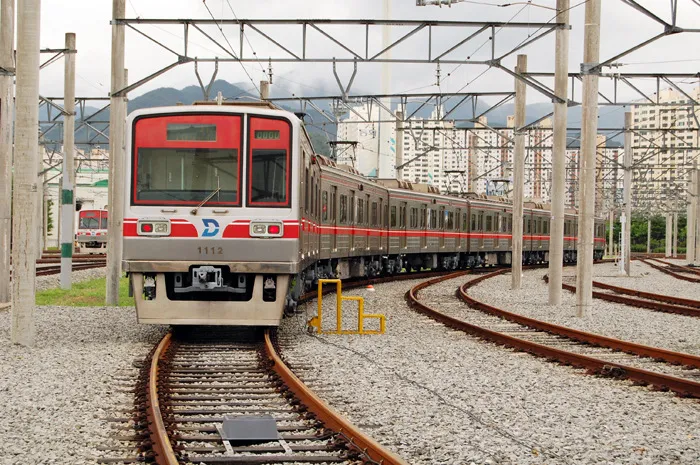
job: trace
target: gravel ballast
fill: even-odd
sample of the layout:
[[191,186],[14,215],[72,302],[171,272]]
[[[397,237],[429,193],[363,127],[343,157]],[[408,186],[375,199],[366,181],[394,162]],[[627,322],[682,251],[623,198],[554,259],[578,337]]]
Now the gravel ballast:
[[163,333],[163,327],[138,325],[133,307],[111,308],[38,306],[35,315],[37,337],[35,347],[28,348],[10,343],[11,312],[0,311],[0,423],[0,464],[94,464],[96,457],[110,454],[96,449],[110,432],[109,426],[103,418],[122,415],[114,412],[133,403],[133,393],[118,391],[125,388],[111,385],[115,377],[128,377],[137,371],[131,366],[134,359],[142,359]]
[[[94,268],[83,270],[72,271],[72,283],[74,284],[79,282],[88,281],[94,279],[106,277],[106,267],[102,267],[100,268]],[[38,292],[60,287],[60,274],[40,276],[36,277],[36,291]]]
[[[548,322],[641,344],[682,352],[700,355],[700,318],[666,313],[595,299],[588,315],[583,318],[576,317],[576,296],[568,291],[562,291],[562,306],[553,307],[548,305],[548,287],[541,277],[548,273],[546,269],[524,271],[521,290],[510,291],[511,277],[510,273],[488,279],[469,289],[469,294],[478,300],[512,312]],[[698,290],[700,285],[680,280],[664,274],[634,260],[632,264],[632,277],[620,277],[614,264],[594,265],[594,280],[627,288],[699,300]],[[575,267],[566,267],[564,273],[566,282],[574,283]]]
[[[700,422],[700,402],[650,390],[627,382],[588,376],[579,370],[555,364],[482,341],[444,326],[407,308],[403,294],[418,280],[376,285],[376,291],[352,290],[347,294],[364,296],[366,313],[384,313],[387,317],[387,334],[379,336],[337,335],[309,336],[303,324],[315,311],[315,301],[299,308],[309,313],[284,320],[280,335],[284,355],[292,364],[304,365],[298,372],[322,397],[359,427],[412,464],[489,464],[572,463],[686,464],[700,462],[700,442],[697,426]],[[445,282],[444,292],[421,294],[426,302],[435,306],[454,298],[454,291],[467,277]],[[324,298],[324,327],[331,330],[335,323],[334,295]],[[347,302],[344,315],[344,330],[356,326],[356,305]],[[507,292],[502,283],[490,290],[490,301],[501,301]],[[537,289],[530,286],[529,291],[534,299]]]

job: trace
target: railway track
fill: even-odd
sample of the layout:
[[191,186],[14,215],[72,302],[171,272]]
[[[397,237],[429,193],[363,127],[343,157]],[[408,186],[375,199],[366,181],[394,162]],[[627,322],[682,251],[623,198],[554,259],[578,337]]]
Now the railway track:
[[[86,270],[87,269],[106,267],[106,261],[100,261],[96,260],[94,261],[73,263],[72,267],[72,271]],[[51,265],[47,266],[37,267],[36,272],[36,276],[44,276],[51,275],[60,274],[61,268],[60,264],[56,265]]]
[[407,292],[407,299],[412,308],[448,326],[492,342],[566,364],[587,369],[588,373],[630,380],[636,383],[649,385],[662,390],[670,390],[682,396],[700,398],[700,357],[632,343],[544,322],[506,311],[476,300],[468,294],[468,289],[482,281],[503,273],[505,269],[474,278],[458,288],[457,297],[468,305],[458,309],[461,318],[457,318],[423,303],[417,298],[421,290],[446,280],[464,276],[470,272],[460,272],[428,280],[419,284]]
[[[640,261],[653,268],[664,273],[672,276],[678,279],[696,283],[700,283],[700,271],[692,267],[678,265],[658,259],[652,258],[650,259],[640,259]],[[660,263],[661,265],[652,262],[652,261]]]
[[[655,311],[678,314],[694,317],[700,317],[700,301],[678,297],[641,291],[612,285],[595,281],[593,281],[593,287],[603,291],[593,291],[593,297],[599,299],[639,308],[644,308]],[[575,294],[576,290],[575,285],[562,283],[562,288]],[[548,277],[544,275],[543,278],[546,282]]]
[[[146,461],[170,465],[182,463],[213,464],[342,463],[347,464],[368,463],[406,465],[403,461],[366,436],[328,407],[289,370],[277,353],[273,334],[269,331],[244,334],[207,329],[197,334],[168,333],[160,342],[141,370],[141,380],[137,388],[137,403],[142,404],[133,421],[144,428],[143,433],[132,436],[119,436],[114,439],[131,443],[130,450],[139,452],[131,456],[98,459],[100,463],[127,463]],[[259,443],[229,443],[222,439],[224,417],[269,415],[276,423],[276,438]]]

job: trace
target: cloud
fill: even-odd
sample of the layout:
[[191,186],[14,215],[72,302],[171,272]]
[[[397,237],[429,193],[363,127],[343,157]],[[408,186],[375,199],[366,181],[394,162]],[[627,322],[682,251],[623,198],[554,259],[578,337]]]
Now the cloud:
[[[77,95],[108,95],[110,79],[111,2],[44,0],[42,4],[42,47],[60,48],[64,45],[64,32],[75,32],[77,36]],[[328,0],[323,2],[270,0],[243,2],[232,0],[208,0],[206,4],[216,18],[233,18],[228,1],[239,18],[381,18],[381,2],[374,0]],[[520,4],[504,8],[466,3],[456,4],[452,8],[416,7],[413,0],[393,0],[392,18],[473,21],[516,21],[526,23],[546,22],[552,19],[553,11]],[[662,31],[662,26],[619,1],[607,0],[603,2],[601,59],[606,59]],[[679,34],[661,40],[620,60],[629,64],[620,69],[626,71],[678,72],[698,69],[697,48],[698,34]],[[273,65],[276,94],[310,95],[338,91],[330,63],[277,63]],[[480,66],[442,64],[440,90],[507,91],[513,89],[513,78],[500,71],[490,69],[481,78],[474,80],[485,68]],[[173,62],[175,56],[131,30],[127,30],[126,66],[129,70],[130,82],[134,82]],[[203,2],[187,0],[127,0],[127,17],[158,18],[211,18]],[[392,91],[437,91],[434,65],[392,65]],[[569,70],[578,70],[583,56],[584,5],[576,0],[572,0],[571,21],[572,26]],[[157,87],[182,87],[197,83],[192,63],[165,73],[133,93],[134,97]],[[529,70],[549,71],[553,69],[554,38],[553,34],[522,51],[528,54]],[[268,65],[247,64],[246,69],[252,80],[252,84],[238,63],[221,65],[217,77],[233,82],[247,83],[251,89],[264,77]],[[353,88],[360,92],[379,93],[381,65],[360,63]],[[181,26],[143,26],[142,29],[164,44],[177,50],[182,50],[183,31]],[[41,94],[56,96],[63,94],[63,66],[59,63],[46,68],[41,75]],[[487,33],[456,50],[451,56],[472,56],[474,60],[488,58],[492,49]],[[190,54],[201,57],[224,56],[224,51],[190,28]],[[432,39],[433,48],[438,55],[468,33],[464,28],[455,27],[434,32]],[[537,29],[527,27],[517,30],[497,31],[497,51],[505,51],[528,38]],[[360,53],[364,53],[364,33],[362,28],[325,27]],[[300,29],[278,27],[264,29],[287,47],[299,50],[301,45]],[[320,55],[341,56],[342,50],[315,32],[308,32],[309,49]],[[680,0],[678,16],[680,25],[690,27],[700,22],[700,8],[690,0]],[[395,54],[403,56],[428,50],[427,31],[423,31],[396,48]],[[264,57],[279,50],[251,30],[247,36],[258,56]],[[667,2],[647,0],[641,4],[670,20],[670,8]],[[228,25],[223,31],[234,49],[238,50],[238,27]],[[223,45],[227,47],[220,31],[214,26],[203,29]],[[382,47],[378,28],[369,41],[371,50],[378,50]],[[546,101],[545,97],[529,89],[527,101]],[[339,73],[348,79],[353,65],[338,65]],[[213,70],[213,66],[202,64],[200,70],[204,80]],[[394,30],[394,39],[409,31],[408,26]],[[503,60],[510,69],[514,66],[515,54]],[[655,90],[655,80],[641,86],[647,91]],[[537,0],[540,4],[554,6],[554,0]],[[634,90],[620,90],[633,98]],[[602,81],[602,90],[611,85]],[[252,53],[246,41],[246,54]]]

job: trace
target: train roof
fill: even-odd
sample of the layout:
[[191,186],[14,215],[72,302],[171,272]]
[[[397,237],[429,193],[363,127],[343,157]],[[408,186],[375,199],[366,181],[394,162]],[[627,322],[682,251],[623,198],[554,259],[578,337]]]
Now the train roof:
[[212,113],[253,113],[268,116],[272,116],[285,118],[294,123],[301,124],[301,120],[292,112],[274,107],[266,102],[234,102],[218,104],[215,102],[198,102],[192,105],[181,105],[158,107],[145,108],[132,111],[127,117],[132,120],[140,116],[166,114],[207,112]]

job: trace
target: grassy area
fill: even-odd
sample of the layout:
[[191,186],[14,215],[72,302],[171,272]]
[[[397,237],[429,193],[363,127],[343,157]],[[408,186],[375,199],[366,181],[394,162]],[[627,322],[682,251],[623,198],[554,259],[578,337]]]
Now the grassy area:
[[[105,298],[105,294],[106,278],[99,278],[74,284],[71,290],[51,289],[37,293],[36,300],[37,305],[84,306],[104,306]],[[120,306],[133,306],[134,302],[133,298],[128,296],[128,279],[123,277],[120,281],[119,296]]]

